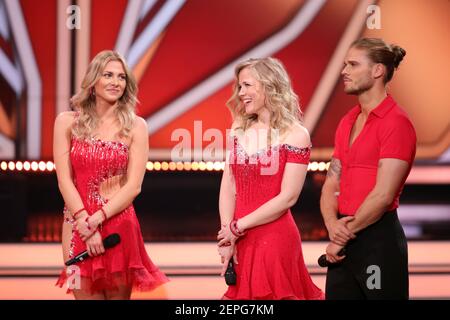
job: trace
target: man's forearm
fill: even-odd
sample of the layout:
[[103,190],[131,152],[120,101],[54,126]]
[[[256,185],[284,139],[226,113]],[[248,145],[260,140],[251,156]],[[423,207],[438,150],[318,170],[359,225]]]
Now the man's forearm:
[[327,174],[326,180],[323,186],[320,201],[320,206],[323,219],[328,230],[329,228],[329,224],[334,222],[337,220],[338,208],[337,194],[339,191],[339,186],[342,168],[341,163],[339,159],[333,157],[330,162],[330,165]]
[[330,223],[336,222],[335,221],[339,218],[337,217],[338,211],[338,204],[336,195],[332,191],[328,190],[323,190],[322,193],[321,197],[320,202],[321,213],[325,224],[328,230],[328,228]]
[[386,196],[386,195],[376,191],[372,191],[366,198],[357,211],[355,215],[355,219],[347,224],[348,228],[354,233],[358,232],[364,229],[368,226],[374,223],[379,220],[387,209],[390,203]]

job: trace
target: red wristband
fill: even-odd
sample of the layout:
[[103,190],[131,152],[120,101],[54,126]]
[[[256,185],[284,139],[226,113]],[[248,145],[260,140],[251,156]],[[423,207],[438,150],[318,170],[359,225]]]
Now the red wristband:
[[83,207],[82,209],[81,207],[81,209],[77,211],[72,215],[74,219],[75,219],[77,215],[83,211],[87,210]]
[[232,222],[231,220],[229,227],[230,227],[230,231],[237,237],[241,237],[241,236],[245,235],[245,232],[240,231],[238,227],[237,226],[237,220],[233,220]]
[[107,220],[108,219],[105,211],[102,206],[100,209],[102,213],[104,219],[103,222]]

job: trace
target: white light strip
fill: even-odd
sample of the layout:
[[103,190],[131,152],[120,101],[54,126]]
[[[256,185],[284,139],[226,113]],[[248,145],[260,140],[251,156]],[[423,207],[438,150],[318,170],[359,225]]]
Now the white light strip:
[[0,34],[5,40],[9,40],[9,30],[7,20],[8,22],[6,12],[3,1],[0,1]]
[[409,223],[413,222],[417,222],[434,221],[438,220],[443,221],[450,221],[450,205],[417,205],[401,204],[401,202],[399,208],[397,209],[400,221],[403,223],[405,222]]
[[141,22],[150,11],[154,5],[157,1],[158,0],[145,0],[145,1],[142,7],[140,16],[139,18]]
[[450,163],[450,146],[446,151],[441,154],[441,155],[437,160],[438,163]]
[[78,92],[80,90],[82,81],[85,75],[87,69],[89,65],[91,58],[90,48],[91,44],[91,36],[92,30],[91,25],[92,5],[90,0],[77,0],[77,3],[80,8],[81,15],[81,29],[75,32],[75,49],[73,53],[75,58],[75,68],[74,72],[75,80],[75,92]]
[[290,43],[302,33],[317,14],[325,3],[325,0],[309,0],[302,8],[287,26],[251,50],[239,57],[217,72],[163,108],[147,119],[149,127],[149,133],[152,134],[157,131],[168,123],[223,87],[233,79],[235,65],[241,61],[253,57],[264,57],[269,56],[278,51]]
[[5,159],[13,159],[15,155],[14,154],[14,149],[15,149],[13,141],[2,134],[0,132],[0,158]]
[[323,74],[305,111],[304,120],[305,127],[312,133],[336,85],[336,82],[339,80],[342,67],[345,56],[352,42],[359,36],[362,27],[367,18],[367,7],[374,2],[370,0],[361,1],[361,0],[356,11],[353,15],[332,56]]
[[18,96],[20,95],[23,89],[23,80],[20,73],[20,69],[14,66],[6,55],[0,47],[0,73],[5,79],[17,95]]
[[33,159],[39,158],[41,149],[41,118],[42,108],[41,104],[42,98],[42,85],[38,67],[35,58],[22,11],[20,6],[20,2],[12,0],[5,0],[6,8],[17,48],[26,82],[28,90],[27,95],[27,156]]
[[413,166],[411,171],[406,181],[407,184],[450,184],[450,166]]
[[139,21],[140,10],[142,5],[142,0],[135,0],[133,1],[129,1],[124,16],[120,29],[116,44],[115,50],[124,56],[126,56],[133,38],[134,33],[137,25]]
[[[225,165],[225,161],[197,161],[187,162],[159,161],[148,161],[146,165],[147,171],[223,171]],[[25,171],[52,171],[56,168],[52,161],[44,161],[0,161],[0,171],[22,171],[22,169]],[[318,171],[320,172],[327,171],[329,167],[329,163],[321,162],[309,162],[307,171]]]
[[402,224],[402,227],[404,231],[405,235],[407,239],[414,238],[420,238],[423,234],[423,227],[418,225],[414,225]]
[[171,0],[166,2],[164,6],[160,9],[156,15],[145,29],[133,44],[129,51],[127,58],[128,63],[131,69],[133,69],[147,50],[158,37],[185,3],[185,0]]
[[[223,161],[206,160],[198,161],[177,161],[179,162],[162,160],[160,161],[147,161],[146,168],[150,171],[204,171],[206,170],[211,171],[218,171],[223,170],[225,162]],[[416,166],[412,168],[410,176],[415,175],[417,171],[424,171],[428,172],[433,171],[442,173],[440,175],[436,174],[426,174],[427,180],[416,180],[412,181],[408,178],[406,184],[450,184],[450,166],[436,166],[420,167]],[[0,161],[0,171],[15,171],[9,167],[15,168],[20,162],[21,164],[30,163],[33,167],[33,162],[37,169],[39,163],[41,166],[46,165],[48,167],[54,168],[54,163],[51,161],[34,161],[30,160],[25,162],[19,161]],[[328,171],[330,163],[321,161],[312,161],[308,163],[308,171],[317,172],[324,172]],[[4,157],[1,152],[4,145],[8,145],[9,147],[11,158],[13,157],[14,144],[8,140],[0,134],[0,156],[5,160],[9,159]],[[441,175],[445,178],[439,180]]]
[[57,13],[58,11],[57,20],[57,59],[56,82],[56,90],[55,94],[56,106],[56,115],[61,113],[70,109],[69,101],[71,92],[70,84],[71,74],[71,41],[70,30],[66,25],[67,14],[66,11],[67,7],[71,4],[71,0],[59,0],[57,3]]

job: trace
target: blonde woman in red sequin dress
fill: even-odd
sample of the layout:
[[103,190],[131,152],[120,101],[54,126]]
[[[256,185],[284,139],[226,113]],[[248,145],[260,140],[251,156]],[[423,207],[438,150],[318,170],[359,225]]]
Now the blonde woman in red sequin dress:
[[222,178],[219,201],[221,228],[218,234],[218,249],[223,264],[222,275],[224,275],[229,260],[233,258],[237,279],[236,284],[229,286],[222,299],[324,299],[323,292],[313,283],[305,265],[302,251],[300,234],[292,215],[290,209],[298,200],[307,172],[311,148],[309,133],[301,124],[300,118],[301,114],[297,96],[292,89],[289,77],[280,61],[272,58],[246,60],[235,67],[235,82],[233,94],[227,104],[232,113],[234,120],[229,137],[229,154]]
[[[57,283],[61,287],[65,284],[69,292],[73,292],[76,299],[129,299],[133,290],[151,290],[169,280],[153,263],[146,253],[140,227],[132,203],[134,199],[140,192],[148,157],[148,132],[145,120],[135,115],[137,88],[136,82],[125,61],[118,53],[111,51],[102,51],[91,62],[81,85],[81,89],[71,100],[75,112],[62,112],[55,120],[53,149],[59,188],[65,202],[62,238],[64,262],[80,253],[87,250],[90,257],[63,270]],[[119,244],[106,250],[103,246],[102,238],[114,233],[119,234],[121,240]]]

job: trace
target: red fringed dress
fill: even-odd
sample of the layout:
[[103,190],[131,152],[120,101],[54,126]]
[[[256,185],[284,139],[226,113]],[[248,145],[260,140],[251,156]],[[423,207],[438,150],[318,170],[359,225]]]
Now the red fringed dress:
[[[65,268],[61,273],[57,283],[61,287],[66,283],[69,293],[80,284],[82,290],[93,293],[105,290],[113,290],[122,285],[132,286],[133,290],[144,291],[149,291],[168,281],[166,277],[153,263],[146,252],[139,224],[133,206],[132,204],[124,210],[108,219],[103,225],[101,232],[103,238],[113,233],[119,233],[121,240],[115,247],[107,249],[103,255],[88,258],[81,262],[76,264],[77,269]],[[89,214],[93,214],[109,201],[100,195],[100,185],[110,178],[126,174],[129,152],[128,147],[121,142],[107,141],[96,139],[90,139],[84,140],[72,138],[71,145],[70,157],[75,185]],[[77,231],[73,229],[70,250],[70,258],[86,250],[86,245],[81,239]],[[79,272],[80,278],[76,279],[78,275],[73,272]]]
[[[236,285],[229,286],[223,298],[230,299],[324,299],[324,294],[312,281],[304,262],[302,251],[300,233],[289,209],[281,217],[272,222],[249,229],[243,237],[239,238],[236,244],[238,262],[235,266],[237,278]],[[286,162],[309,164],[310,148],[299,148],[286,144],[277,145],[267,150],[262,150],[249,156],[239,143],[238,138],[234,136],[232,151],[230,155],[230,166],[235,180],[236,194],[236,200],[234,218],[238,219],[251,213],[259,207],[279,194]]]

